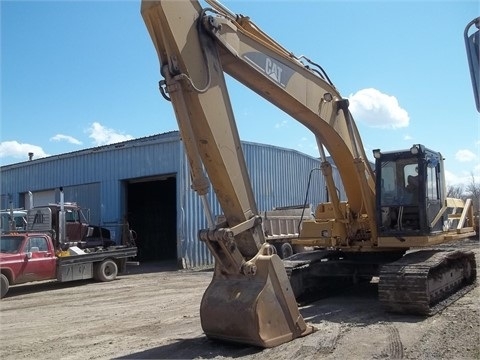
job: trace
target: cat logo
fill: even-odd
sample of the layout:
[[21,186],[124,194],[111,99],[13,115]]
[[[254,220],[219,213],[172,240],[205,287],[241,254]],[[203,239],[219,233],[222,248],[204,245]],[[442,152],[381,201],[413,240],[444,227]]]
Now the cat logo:
[[272,60],[271,58],[267,57],[266,59],[265,70],[266,74],[271,77],[274,81],[280,84],[282,83],[281,80],[282,73],[283,69]]
[[255,69],[259,72],[267,76],[271,80],[284,89],[287,85],[294,72],[290,67],[259,52],[248,52],[243,55],[244,60],[250,64]]

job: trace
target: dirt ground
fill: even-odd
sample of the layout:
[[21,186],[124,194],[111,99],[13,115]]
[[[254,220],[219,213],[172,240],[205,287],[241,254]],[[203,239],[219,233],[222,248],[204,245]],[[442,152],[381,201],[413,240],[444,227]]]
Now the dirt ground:
[[[109,283],[81,282],[60,284],[53,282],[12,287],[7,297],[0,302],[0,359],[16,359],[222,359],[226,358],[251,359],[480,359],[480,287],[478,286],[440,313],[428,318],[388,314],[383,311],[377,301],[375,285],[367,285],[347,290],[342,294],[320,300],[299,309],[307,322],[316,326],[318,331],[310,335],[270,349],[259,349],[251,346],[233,345],[207,339],[202,332],[199,315],[199,306],[203,292],[211,280],[212,271],[177,271],[172,267],[150,265],[130,268],[130,272]],[[461,246],[474,250],[480,265],[480,250],[478,241],[467,240]]]

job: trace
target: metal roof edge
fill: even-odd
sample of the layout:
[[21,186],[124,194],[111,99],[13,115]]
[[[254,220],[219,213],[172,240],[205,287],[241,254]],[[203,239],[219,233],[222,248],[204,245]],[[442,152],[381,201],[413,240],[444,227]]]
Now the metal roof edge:
[[288,152],[294,153],[317,160],[319,160],[319,157],[315,157],[297,150],[289,148],[287,148],[275,145],[248,141],[241,141],[242,144],[258,146],[271,148]]
[[138,144],[155,143],[160,143],[180,140],[180,135],[178,130],[142,137],[120,142],[89,148],[74,151],[35,159],[12,164],[4,165],[0,167],[1,171],[30,165],[34,163],[39,163],[52,161],[60,159],[68,158],[84,154],[106,151],[112,151],[121,148],[134,147]]

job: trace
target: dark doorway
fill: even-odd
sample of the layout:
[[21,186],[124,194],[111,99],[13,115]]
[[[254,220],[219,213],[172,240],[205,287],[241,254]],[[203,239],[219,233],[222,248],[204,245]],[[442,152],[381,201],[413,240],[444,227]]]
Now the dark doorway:
[[177,260],[176,227],[176,178],[172,176],[160,179],[130,182],[127,187],[127,208],[130,227],[137,233],[138,261],[173,260]]

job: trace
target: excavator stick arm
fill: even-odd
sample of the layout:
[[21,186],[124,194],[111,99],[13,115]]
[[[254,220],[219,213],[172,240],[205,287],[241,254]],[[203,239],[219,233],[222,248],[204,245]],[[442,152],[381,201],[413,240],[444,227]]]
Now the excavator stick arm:
[[[222,65],[219,61],[216,48],[212,40],[199,34],[197,21],[202,11],[197,2],[181,1],[143,1],[142,6],[142,13],[158,52],[166,85],[178,122],[181,135],[188,155],[197,152],[205,168],[229,226],[233,227],[250,219],[257,211],[239,138],[226,86]],[[247,258],[253,257],[258,251],[261,245],[265,241],[260,232],[247,231],[237,236],[236,242],[241,253]]]
[[202,299],[200,310],[201,323],[205,334],[209,337],[265,347],[271,347],[313,332],[314,328],[306,325],[300,313],[284,267],[279,257],[273,253],[273,247],[266,243],[259,218],[247,169],[225,82],[223,66],[216,43],[211,37],[203,32],[200,19],[204,19],[203,10],[196,1],[142,1],[141,12],[158,54],[166,90],[174,108],[180,131],[190,163],[194,184],[197,176],[202,177],[202,165],[206,170],[226,219],[226,223],[200,232],[200,239],[206,242],[216,261],[213,278]]

